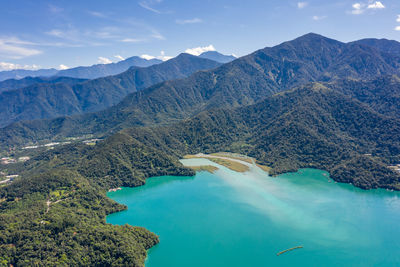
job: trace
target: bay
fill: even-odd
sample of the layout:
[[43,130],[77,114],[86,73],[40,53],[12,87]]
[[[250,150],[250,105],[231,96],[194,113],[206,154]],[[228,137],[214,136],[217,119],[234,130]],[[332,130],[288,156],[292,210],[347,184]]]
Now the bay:
[[[351,185],[334,183],[327,172],[313,169],[304,169],[275,177],[271,177],[256,166],[252,166],[248,172],[238,173],[205,159],[190,159],[181,161],[186,165],[212,165],[220,167],[215,173],[199,172],[193,177],[177,177],[173,176],[153,177],[148,179],[146,185],[135,188],[124,188],[119,191],[107,193],[109,197],[128,206],[127,210],[109,215],[106,221],[111,224],[142,226],[159,235],[161,242],[150,250],[145,266],[278,266],[398,266],[400,262],[400,194],[380,189],[366,191],[356,188]],[[304,247],[277,256],[277,252],[300,245]]]

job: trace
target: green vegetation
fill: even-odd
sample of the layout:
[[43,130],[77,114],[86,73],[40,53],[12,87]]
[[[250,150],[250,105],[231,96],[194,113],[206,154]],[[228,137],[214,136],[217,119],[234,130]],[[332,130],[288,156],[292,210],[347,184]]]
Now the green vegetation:
[[[320,84],[310,84],[268,98],[259,104],[234,110],[214,110],[202,113],[190,120],[184,121],[170,127],[132,129],[123,131],[134,138],[151,146],[161,147],[171,153],[179,154],[214,153],[218,151],[228,151],[244,154],[257,159],[259,164],[270,167],[269,173],[273,175],[309,167],[327,170],[336,181],[351,183],[364,189],[377,188],[399,189],[399,174],[386,167],[400,161],[400,120],[373,111],[366,105],[343,94]],[[247,146],[237,146],[238,142]]]
[[119,134],[95,146],[87,146],[83,144],[68,145],[41,153],[32,160],[19,165],[18,170],[21,176],[8,186],[4,187],[0,190],[0,255],[4,265],[25,266],[42,265],[51,266],[74,265],[86,266],[90,265],[105,266],[143,266],[146,255],[146,250],[158,243],[158,237],[145,229],[138,227],[109,225],[105,223],[105,216],[125,208],[106,197],[105,193],[110,187],[142,185],[148,176],[169,175],[193,175],[192,171],[186,169],[174,158],[155,148],[149,148],[127,136]]
[[[0,105],[5,106],[0,111],[0,127],[3,127],[11,123],[23,120],[29,120],[47,118],[52,118],[69,115],[98,111],[114,105],[121,101],[127,94],[144,89],[152,85],[168,80],[186,77],[196,71],[215,68],[221,64],[214,61],[185,54],[183,54],[169,61],[144,68],[132,68],[120,74],[81,82],[72,82],[76,79],[63,78],[66,82],[52,83],[54,82],[32,84],[30,86],[0,93]],[[64,120],[55,119],[59,123]]]
[[[168,124],[196,115],[205,110],[220,108],[237,107],[254,104],[278,92],[314,81],[333,81],[346,78],[353,80],[368,79],[383,75],[399,74],[400,62],[397,57],[377,50],[371,47],[357,44],[346,44],[314,34],[309,34],[271,48],[265,48],[212,70],[198,72],[184,79],[165,82],[131,94],[126,97],[116,106],[94,113],[48,120],[20,122],[13,124],[0,131],[0,147],[7,149],[14,146],[21,146],[27,143],[93,133],[97,137],[111,134],[125,128],[137,126],[149,126],[157,124]],[[67,114],[96,111],[116,103],[124,96],[136,90],[131,78],[138,75],[127,71],[125,76],[112,76],[114,78],[95,80],[86,82],[78,99],[84,99],[83,107],[74,105],[69,108],[75,111]],[[192,62],[188,60],[180,66],[181,71],[191,68]],[[147,82],[151,75],[144,75],[143,85],[155,84]],[[103,97],[111,92],[120,92],[117,97]],[[39,113],[35,109],[26,115]],[[42,99],[38,104],[47,103]],[[4,113],[3,118],[11,118]],[[169,67],[165,72],[172,71]],[[385,87],[381,90],[391,90]],[[161,66],[165,63],[150,67]],[[240,140],[236,145],[241,145]]]
[[[183,167],[178,160],[184,155],[225,151],[243,154],[253,158],[273,175],[308,167],[317,168],[329,171],[333,179],[367,189],[379,187],[400,190],[400,175],[386,166],[400,162],[400,131],[398,86],[400,82],[396,76],[380,78],[369,83],[353,80],[384,74],[397,73],[400,66],[398,59],[357,44],[346,44],[311,34],[273,48],[266,48],[210,71],[201,71],[185,79],[165,82],[130,95],[117,105],[104,111],[71,117],[16,123],[0,131],[0,146],[10,155],[21,153],[9,149],[40,141],[54,140],[91,134],[95,137],[103,135],[109,137],[93,146],[77,143],[56,147],[50,150],[43,149],[28,155],[32,160],[0,167],[1,172],[20,174],[11,184],[0,188],[0,261],[4,264],[18,266],[47,265],[51,266],[74,265],[112,266],[117,265],[143,266],[146,250],[158,242],[158,237],[141,227],[106,225],[104,218],[108,214],[126,208],[106,198],[105,192],[111,188],[143,185],[148,177],[166,175],[193,175],[194,171]],[[73,86],[75,91],[65,84],[56,92],[74,95],[79,91],[79,98],[85,102],[67,107],[71,113],[95,110],[115,103],[124,95],[137,89],[131,79],[139,71],[131,68],[127,77],[94,80]],[[230,160],[210,159],[239,171],[247,167]],[[52,100],[44,96],[38,103],[54,107],[51,103],[69,95],[54,94]],[[37,114],[40,106],[23,105],[25,114]],[[190,72],[191,56],[183,56],[184,60],[180,67]],[[118,88],[115,98],[103,92],[113,92],[112,88]],[[317,80],[336,82],[304,84]],[[335,81],[337,77],[350,77],[350,80]],[[2,118],[11,118],[5,109]],[[155,81],[145,74],[145,81]],[[98,95],[105,101],[98,105]],[[46,89],[55,85],[39,85]],[[297,85],[301,86],[276,94]],[[54,116],[53,109],[47,115]]]

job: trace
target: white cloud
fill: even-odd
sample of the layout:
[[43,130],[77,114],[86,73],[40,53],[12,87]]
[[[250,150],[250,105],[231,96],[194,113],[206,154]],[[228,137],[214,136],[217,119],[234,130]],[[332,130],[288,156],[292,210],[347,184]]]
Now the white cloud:
[[365,11],[364,6],[365,8],[365,4],[360,3],[356,3],[352,5],[353,9],[351,12],[352,14],[357,15],[361,14]]
[[57,29],[54,29],[52,30],[44,33],[51,36],[62,38],[60,37],[63,37],[65,35],[63,31],[62,33],[62,31]]
[[121,30],[119,27],[115,27],[109,26],[107,27],[103,27],[95,31],[89,31],[85,32],[85,35],[90,36],[88,37],[94,36],[100,39],[115,39],[120,38]]
[[215,51],[215,49],[213,45],[208,45],[210,46],[200,47],[193,48],[187,49],[186,48],[185,53],[191,54],[197,56],[205,52],[210,51]]
[[18,69],[17,64],[10,63],[6,62],[0,62],[0,70],[4,71],[5,70],[9,70]]
[[21,40],[15,37],[10,37],[12,38],[0,38],[0,56],[7,58],[18,59],[31,56],[37,55],[42,53],[42,51],[28,47],[25,46],[28,45],[34,45],[33,43]]
[[303,9],[304,8],[309,4],[306,2],[298,2],[297,5],[298,9]]
[[108,17],[104,14],[100,12],[94,11],[88,11],[89,14],[95,17],[101,18],[105,18]]
[[41,67],[39,66],[34,64],[32,65],[22,65],[6,62],[0,62],[0,71],[6,71],[18,69],[35,70],[39,69]]
[[377,1],[373,2],[375,3],[371,3],[366,7],[369,9],[382,9],[386,7],[381,3],[383,2]]
[[69,67],[63,64],[60,64],[58,68],[60,70],[64,70],[69,69]]
[[140,56],[142,58],[148,60],[154,59],[157,57],[146,54],[144,54]]
[[169,60],[170,59],[174,57],[168,56],[165,55],[165,51],[160,51],[160,55],[158,56],[153,56],[146,54],[141,55],[140,57],[147,60],[155,59],[159,59],[163,61]]
[[[54,42],[61,42],[59,46],[77,46],[84,47],[110,45],[115,42],[132,43],[146,42],[154,40],[165,40],[165,37],[155,28],[147,24],[135,21],[134,19],[116,19],[109,17],[108,19],[118,24],[118,27],[114,26],[107,26],[91,28],[86,28],[84,27],[78,28],[71,24],[68,25],[63,28],[51,28],[44,33],[57,39],[64,39],[62,40],[55,40]],[[98,14],[96,15],[100,16],[102,15]]]
[[159,14],[163,13],[161,11],[151,6],[158,4],[162,2],[162,0],[143,0],[145,1],[140,1],[139,4],[141,7],[155,13]]
[[187,24],[191,24],[202,23],[203,21],[202,19],[198,18],[194,18],[192,19],[181,20],[177,19],[176,22],[178,24],[183,24],[181,25]]
[[166,56],[164,51],[161,51],[160,53],[161,55],[157,57],[159,59],[164,61],[174,58],[170,56]]
[[326,16],[318,16],[316,15],[311,18],[316,21],[322,20],[328,17]]
[[156,30],[154,29],[152,29],[151,37],[155,39],[161,40],[165,40],[166,38],[160,33]]
[[104,57],[98,57],[98,62],[102,64],[109,64],[113,62],[109,59]]
[[370,9],[371,10],[380,9],[384,9],[385,7],[382,2],[378,1],[369,1],[367,5],[367,3],[359,2],[353,4],[352,7],[353,8],[351,12],[352,14],[357,15],[363,14],[366,10]]
[[397,17],[396,21],[399,22],[400,22],[400,15],[397,15]]
[[129,38],[125,38],[121,40],[121,42],[130,43],[137,43],[145,41],[142,39]]
[[[62,29],[64,30],[58,29],[53,29],[49,31],[45,32],[45,34],[50,35],[48,36],[54,37],[68,41],[68,42],[63,45],[67,46],[81,44],[82,44],[88,41],[85,35],[82,31],[72,27],[67,28],[69,29]],[[90,38],[91,37],[96,35],[92,32],[89,33],[89,32],[85,34],[88,35],[90,34]]]
[[400,26],[396,26],[395,29],[396,31],[400,31]]
[[119,55],[114,55],[114,57],[122,61],[123,60],[125,60],[125,58]]

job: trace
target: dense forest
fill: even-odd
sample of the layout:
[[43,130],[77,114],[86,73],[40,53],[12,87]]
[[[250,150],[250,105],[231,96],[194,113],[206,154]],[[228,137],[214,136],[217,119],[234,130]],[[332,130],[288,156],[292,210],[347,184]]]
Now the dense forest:
[[106,197],[105,193],[110,188],[121,186],[133,186],[142,185],[147,177],[159,175],[193,175],[192,171],[182,167],[176,159],[153,147],[149,148],[128,136],[117,135],[96,146],[89,146],[82,144],[67,145],[41,154],[26,163],[21,163],[13,168],[20,171],[20,178],[0,190],[0,256],[1,265],[28,266],[40,265],[51,266],[76,265],[85,266],[89,265],[106,266],[143,266],[147,250],[158,242],[158,236],[140,227],[110,225],[105,223],[105,215],[126,208]]
[[307,167],[328,170],[335,181],[350,183],[363,189],[382,188],[400,190],[400,174],[387,167],[400,162],[400,121],[398,114],[400,103],[400,80],[397,76],[400,58],[385,51],[357,43],[344,44],[315,34],[310,34],[272,48],[266,48],[212,70],[198,72],[185,79],[163,82],[127,96],[117,105],[102,111],[78,116],[16,123],[0,130],[0,144],[4,151],[34,143],[87,134],[107,137],[93,146],[75,142],[32,153],[30,160],[0,168],[20,174],[13,182],[0,188],[0,264],[17,266],[50,265],[143,266],[147,249],[160,242],[156,235],[143,228],[128,226],[113,226],[105,223],[105,215],[127,208],[105,197],[108,189],[123,186],[141,186],[150,176],[169,175],[193,176],[195,172],[182,166],[178,159],[187,154],[227,151],[241,153],[255,158],[264,165],[271,167],[270,175],[274,175]]
[[[73,136],[80,136],[86,134],[94,134],[100,136],[107,135],[128,127],[170,123],[196,115],[200,112],[214,108],[231,107],[237,107],[254,104],[278,92],[310,82],[318,81],[331,82],[340,79],[363,80],[371,80],[383,75],[399,74],[400,58],[397,54],[386,53],[373,47],[355,43],[344,43],[315,34],[308,34],[294,40],[272,47],[265,48],[211,70],[197,72],[187,78],[165,82],[131,94],[127,96],[118,104],[110,108],[98,112],[68,117],[64,117],[48,120],[25,121],[12,124],[0,130],[0,147],[5,148],[33,143],[43,140],[51,140]],[[94,95],[101,95],[97,86]],[[164,64],[160,64],[151,67],[159,67]],[[92,101],[99,101],[95,96]],[[113,87],[98,87],[104,89]]]
[[[41,153],[27,162],[18,164],[21,177],[0,191],[1,202],[1,244],[3,261],[19,265],[29,265],[45,260],[51,265],[67,261],[74,264],[96,264],[109,265],[124,264],[141,265],[145,256],[145,249],[157,243],[157,237],[144,229],[127,226],[111,226],[105,224],[105,215],[124,208],[105,197],[106,189],[122,186],[138,186],[144,184],[147,177],[162,175],[193,175],[192,171],[184,168],[177,159],[189,153],[227,151],[243,153],[256,158],[262,163],[272,167],[271,175],[307,167],[312,167],[328,170],[333,179],[367,189],[380,187],[400,190],[400,176],[386,166],[391,163],[398,162],[400,153],[400,121],[377,113],[361,102],[318,83],[313,83],[270,97],[258,104],[233,110],[219,109],[203,112],[194,118],[169,126],[134,128],[126,129],[93,146],[81,144],[71,144]],[[32,253],[37,250],[44,254]],[[121,246],[124,242],[130,246]]]
[[[198,57],[187,54],[182,54],[168,61],[145,68],[133,67],[118,75],[103,77],[97,79],[77,82],[80,80],[69,78],[58,78],[50,79],[46,82],[33,83],[29,84],[32,79],[25,79],[17,81],[4,81],[3,83],[17,87],[15,90],[8,90],[0,93],[0,104],[3,108],[0,111],[0,128],[16,121],[49,118],[98,111],[116,104],[128,94],[137,91],[144,89],[150,86],[167,80],[183,78],[199,70],[213,69],[221,64],[211,60]],[[26,87],[19,87],[25,83],[29,85]],[[34,81],[40,78],[33,78]]]

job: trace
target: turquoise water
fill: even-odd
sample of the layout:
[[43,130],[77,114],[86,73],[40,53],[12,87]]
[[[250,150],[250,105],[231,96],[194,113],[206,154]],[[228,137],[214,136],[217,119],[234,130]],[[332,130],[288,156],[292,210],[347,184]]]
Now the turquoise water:
[[[307,169],[277,177],[270,177],[256,166],[246,173],[237,173],[221,166],[219,170],[213,174],[206,172],[198,172],[195,177],[179,177],[169,176],[149,178],[145,186],[134,188],[124,188],[120,191],[107,193],[109,197],[128,206],[128,210],[112,214],[107,217],[107,222],[114,224],[128,224],[146,227],[160,236],[160,243],[149,251],[146,267],[185,266],[400,266],[400,193],[381,190],[364,191],[348,185],[329,182],[328,173],[319,170]],[[204,159],[184,160],[184,164],[193,165],[216,164]],[[305,247],[277,256],[276,252],[302,244]]]

